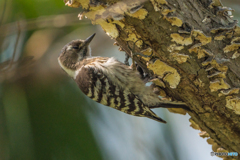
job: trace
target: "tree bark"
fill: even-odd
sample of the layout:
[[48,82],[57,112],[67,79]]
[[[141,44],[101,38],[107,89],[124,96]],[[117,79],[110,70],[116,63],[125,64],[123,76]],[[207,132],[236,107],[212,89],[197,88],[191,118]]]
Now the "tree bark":
[[191,117],[190,121],[193,128],[201,130],[200,136],[205,137],[211,137],[206,141],[213,146],[213,151],[217,152],[224,151],[240,153],[240,96],[239,92],[240,84],[240,51],[240,29],[237,25],[237,21],[232,19],[230,13],[232,9],[223,7],[219,0],[156,0],[128,1],[106,0],[77,0],[67,1],[64,2],[69,6],[74,7],[81,7],[85,10],[79,17],[85,16],[91,20],[93,24],[99,24],[111,38],[115,39],[119,46],[130,55],[130,50],[128,46],[133,47],[134,42],[136,42],[136,51],[148,55],[153,54],[152,58],[145,58],[138,55],[135,59],[136,63],[143,68],[144,71],[154,77],[156,85],[161,86],[161,90],[166,97],[170,97],[174,100],[180,100],[186,102],[191,111],[187,111]]

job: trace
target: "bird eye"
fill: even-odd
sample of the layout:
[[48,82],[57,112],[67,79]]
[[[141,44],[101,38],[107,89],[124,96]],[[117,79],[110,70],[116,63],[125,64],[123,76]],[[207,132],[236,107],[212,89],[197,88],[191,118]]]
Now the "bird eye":
[[78,46],[72,46],[73,49],[79,49]]

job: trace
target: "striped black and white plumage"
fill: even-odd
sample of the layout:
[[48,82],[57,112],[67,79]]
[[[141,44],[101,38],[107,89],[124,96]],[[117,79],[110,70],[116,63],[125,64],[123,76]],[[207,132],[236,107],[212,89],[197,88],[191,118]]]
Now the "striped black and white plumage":
[[157,95],[153,93],[150,87],[145,86],[144,82],[142,81],[138,72],[133,70],[128,66],[120,62],[113,58],[101,57],[91,57],[90,49],[89,44],[95,35],[94,34],[85,40],[75,40],[71,42],[64,46],[58,59],[58,61],[63,70],[65,70],[76,82],[83,93],[95,101],[107,106],[114,108],[130,115],[146,117],[153,119],[160,122],[167,123],[156,115],[150,108],[162,107],[165,108],[183,108],[187,107],[183,104],[168,102],[163,102]]

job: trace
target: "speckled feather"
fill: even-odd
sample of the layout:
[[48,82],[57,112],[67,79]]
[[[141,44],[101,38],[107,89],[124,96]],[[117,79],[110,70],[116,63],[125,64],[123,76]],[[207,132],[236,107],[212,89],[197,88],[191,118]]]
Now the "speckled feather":
[[[132,70],[132,69],[118,61],[113,58],[103,58],[98,57],[96,58],[89,58],[82,61],[89,61],[85,65],[78,69],[78,73],[75,80],[79,87],[83,92],[85,94],[93,100],[102,104],[113,108],[121,111],[128,114],[136,116],[142,116],[146,117],[165,123],[165,121],[160,118],[145,105],[140,97],[136,94],[137,86],[132,87],[127,83],[133,83],[138,84],[139,82],[139,87],[146,87],[142,81],[139,77],[138,73]],[[136,82],[136,77],[139,79]],[[135,78],[131,78],[133,75]],[[151,94],[153,93],[149,90]]]

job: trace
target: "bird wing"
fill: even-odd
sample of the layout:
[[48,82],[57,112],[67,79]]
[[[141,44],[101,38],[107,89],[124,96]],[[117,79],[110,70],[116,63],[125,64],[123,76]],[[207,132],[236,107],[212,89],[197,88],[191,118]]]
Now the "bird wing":
[[79,70],[78,75],[77,75],[75,80],[82,91],[83,93],[95,101],[102,104],[113,108],[121,111],[128,114],[136,116],[141,116],[150,118],[163,123],[167,123],[159,117],[146,106],[144,104],[140,99],[129,90],[128,89],[124,89],[120,86],[114,83],[113,82],[111,78],[110,78],[105,74],[106,72],[90,63],[84,66]]
[[86,63],[85,67],[89,67],[94,69],[95,71],[100,73],[103,75],[107,76],[108,82],[109,82],[113,85],[118,87],[119,89],[117,90],[122,90],[126,92],[130,92],[136,97],[146,106],[150,108],[160,108],[158,107],[167,108],[179,108],[188,109],[188,107],[183,103],[179,103],[168,101],[163,101],[154,93],[153,92],[151,88],[147,86],[145,86],[145,84],[140,77],[139,73],[128,66],[127,66],[121,62],[117,61],[115,58],[99,57],[94,57],[96,58],[91,58],[87,59],[88,63]]

